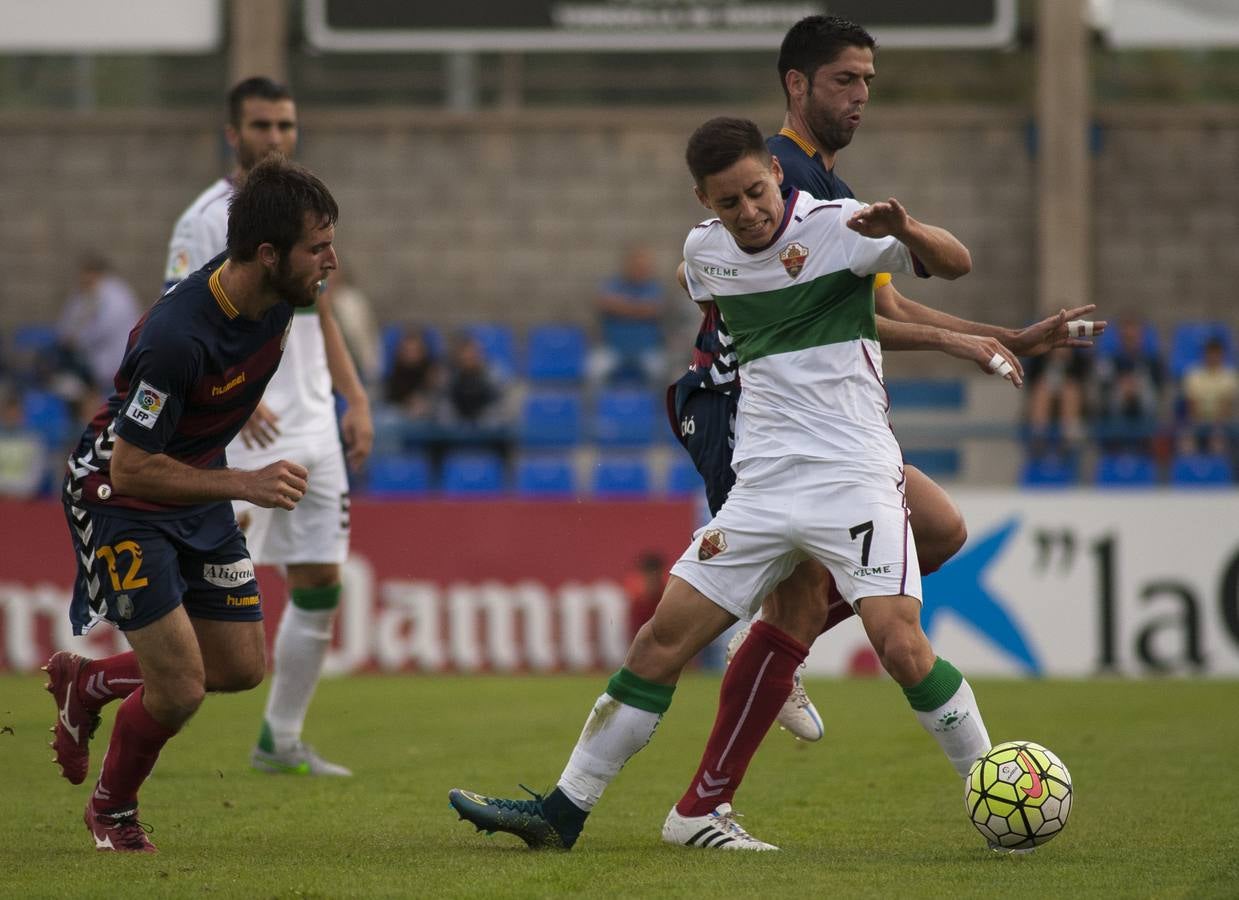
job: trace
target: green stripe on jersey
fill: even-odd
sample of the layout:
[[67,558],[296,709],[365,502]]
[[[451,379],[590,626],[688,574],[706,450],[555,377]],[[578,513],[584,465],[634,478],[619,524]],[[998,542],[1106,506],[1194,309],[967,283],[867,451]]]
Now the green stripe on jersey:
[[848,270],[841,270],[806,282],[774,290],[747,294],[716,296],[715,299],[734,342],[740,364],[748,363],[766,356],[861,339],[878,340],[874,307],[873,276],[859,276]]

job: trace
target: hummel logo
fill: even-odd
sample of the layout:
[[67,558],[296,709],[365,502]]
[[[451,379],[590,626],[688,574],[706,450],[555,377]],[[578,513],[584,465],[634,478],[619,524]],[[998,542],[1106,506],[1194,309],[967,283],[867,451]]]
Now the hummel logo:
[[[730,781],[730,777],[721,777],[717,779],[711,777],[710,772],[703,772],[702,779],[703,784],[698,784],[696,788],[696,792],[699,797],[703,799],[717,796],[722,793],[724,788]],[[706,786],[712,789],[706,791]]]

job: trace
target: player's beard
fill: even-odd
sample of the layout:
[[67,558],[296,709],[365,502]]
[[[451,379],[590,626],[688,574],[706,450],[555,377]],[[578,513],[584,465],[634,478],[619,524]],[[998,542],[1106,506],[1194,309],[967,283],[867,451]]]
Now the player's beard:
[[814,141],[820,149],[833,153],[837,152],[850,144],[856,128],[847,122],[847,114],[834,118],[810,107],[804,115]]
[[312,306],[317,301],[319,290],[319,280],[309,284],[305,281],[294,277],[290,267],[288,255],[284,255],[279,259],[275,271],[267,276],[269,288],[291,305],[300,308]]

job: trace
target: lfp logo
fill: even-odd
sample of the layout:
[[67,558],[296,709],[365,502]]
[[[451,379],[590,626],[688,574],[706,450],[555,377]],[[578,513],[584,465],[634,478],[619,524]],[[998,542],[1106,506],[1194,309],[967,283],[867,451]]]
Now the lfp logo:
[[168,394],[156,389],[142,380],[133,393],[131,401],[125,410],[125,416],[147,429],[152,429],[162,410],[168,398]]
[[143,386],[139,393],[139,403],[143,409],[157,416],[163,406],[163,397],[157,392],[149,387]]

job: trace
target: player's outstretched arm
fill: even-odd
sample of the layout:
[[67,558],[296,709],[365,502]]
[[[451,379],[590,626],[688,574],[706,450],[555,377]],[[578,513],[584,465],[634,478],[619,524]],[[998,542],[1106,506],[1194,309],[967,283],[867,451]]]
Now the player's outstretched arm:
[[890,282],[875,290],[875,309],[878,315],[894,321],[927,325],[963,334],[996,338],[1010,351],[1024,357],[1041,355],[1057,347],[1087,347],[1092,345],[1092,338],[1104,332],[1107,322],[1103,320],[1082,320],[1096,310],[1096,304],[1090,304],[1057,313],[1021,330],[966,320],[926,306],[903,295]]
[[964,334],[930,325],[896,321],[877,316],[877,330],[883,350],[930,350],[942,352],[954,357],[976,363],[983,372],[1008,378],[1017,389],[1023,382],[1023,371],[1018,359],[997,338],[982,335]]
[[866,237],[875,238],[894,237],[910,249],[920,262],[928,274],[950,280],[960,277],[971,271],[970,251],[952,234],[943,228],[922,223],[912,218],[895,197],[885,201],[862,207],[851,216],[847,224],[849,228]]
[[328,366],[331,376],[333,388],[344,397],[347,406],[341,418],[340,426],[348,462],[355,471],[360,469],[370,454],[373,445],[374,429],[368,398],[334,314],[329,292],[319,297],[318,308]]
[[226,468],[202,469],[187,465],[161,453],[150,453],[116,436],[110,470],[113,488],[119,493],[155,503],[192,504],[232,500],[244,500],[261,507],[292,509],[306,491],[308,472],[303,466],[282,459],[256,471]]

